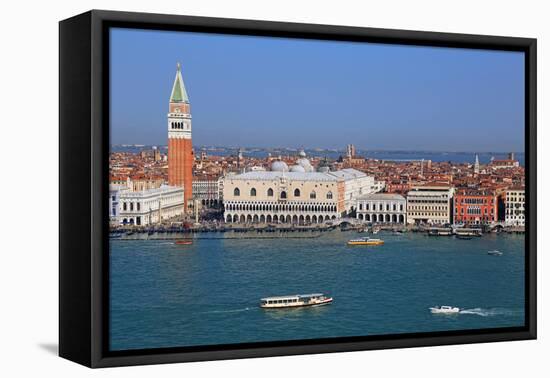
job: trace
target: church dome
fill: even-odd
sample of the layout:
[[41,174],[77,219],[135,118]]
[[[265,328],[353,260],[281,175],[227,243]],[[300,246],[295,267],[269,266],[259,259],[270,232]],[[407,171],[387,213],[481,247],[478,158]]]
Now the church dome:
[[294,165],[290,167],[290,172],[306,172],[305,168],[303,166],[299,165]]
[[303,158],[307,157],[306,156],[306,154],[304,150],[302,149],[300,150],[298,155]]
[[327,166],[321,166],[318,168],[318,172],[326,173],[330,171],[330,168]]
[[313,172],[314,170],[310,162],[307,158],[301,158],[297,160],[296,165],[303,167],[306,172]]
[[288,172],[289,170],[288,166],[285,162],[281,161],[274,161],[271,166],[271,170],[273,171],[280,172]]

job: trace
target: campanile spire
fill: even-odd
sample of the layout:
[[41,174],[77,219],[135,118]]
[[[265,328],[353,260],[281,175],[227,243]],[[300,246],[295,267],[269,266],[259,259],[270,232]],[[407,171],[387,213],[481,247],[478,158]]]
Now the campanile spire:
[[183,80],[181,70],[181,65],[178,61],[176,68],[176,74],[170,98],[170,102],[178,103],[182,102],[189,103],[189,99],[187,93]]

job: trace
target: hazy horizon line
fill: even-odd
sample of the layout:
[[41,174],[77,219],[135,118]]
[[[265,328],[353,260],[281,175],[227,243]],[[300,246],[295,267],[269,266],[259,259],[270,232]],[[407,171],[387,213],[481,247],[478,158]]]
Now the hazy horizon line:
[[[442,153],[474,154],[490,154],[488,153],[503,154],[514,153],[525,154],[525,151],[485,151],[445,150],[417,149],[409,149],[395,148],[391,149],[383,148],[364,148],[355,146],[356,151],[389,152],[419,152]],[[321,147],[307,147],[299,146],[301,147],[275,146],[271,147],[251,146],[218,145],[194,145],[194,149],[214,148],[239,149],[262,149],[264,150],[269,149],[276,150],[280,149],[285,150],[294,150],[298,151],[302,149],[307,150],[316,150],[346,152],[346,147],[341,148]],[[111,143],[110,146],[123,146],[146,147],[163,147],[167,148],[168,144],[153,144],[131,143]]]

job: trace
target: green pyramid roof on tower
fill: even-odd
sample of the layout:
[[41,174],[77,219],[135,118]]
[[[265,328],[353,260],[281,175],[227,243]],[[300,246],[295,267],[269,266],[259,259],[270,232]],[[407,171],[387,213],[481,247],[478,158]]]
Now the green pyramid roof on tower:
[[177,70],[175,79],[170,99],[170,102],[189,102],[188,96],[185,87],[182,77],[181,72],[181,66],[178,62],[177,66]]

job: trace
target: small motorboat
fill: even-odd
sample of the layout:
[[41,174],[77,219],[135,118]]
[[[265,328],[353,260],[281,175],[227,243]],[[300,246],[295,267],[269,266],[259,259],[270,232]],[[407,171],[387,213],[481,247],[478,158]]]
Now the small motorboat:
[[495,256],[499,256],[503,255],[503,253],[497,250],[491,250],[486,253],[489,255]]
[[189,239],[179,239],[181,240],[176,240],[175,243],[177,245],[192,245],[193,243],[193,241]]
[[431,312],[435,314],[455,314],[460,312],[460,308],[456,307],[448,306],[437,306],[435,307],[430,307]]
[[352,246],[362,246],[360,245],[372,246],[383,245],[384,241],[381,239],[377,239],[366,237],[361,237],[363,238],[352,239],[347,242],[347,245]]

